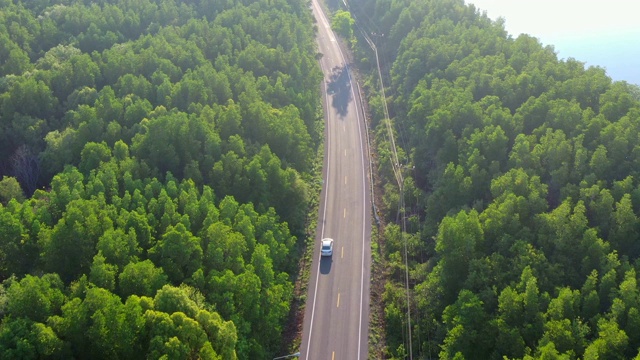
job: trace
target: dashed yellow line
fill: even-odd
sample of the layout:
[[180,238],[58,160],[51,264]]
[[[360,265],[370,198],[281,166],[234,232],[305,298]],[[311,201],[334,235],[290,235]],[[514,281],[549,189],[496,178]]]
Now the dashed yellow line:
[[340,301],[340,293],[338,293],[337,302],[337,307],[339,307]]

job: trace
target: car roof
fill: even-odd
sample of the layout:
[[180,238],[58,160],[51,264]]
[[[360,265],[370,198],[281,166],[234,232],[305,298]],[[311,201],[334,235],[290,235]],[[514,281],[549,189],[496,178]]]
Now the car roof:
[[332,240],[334,239],[329,238],[326,238],[322,239],[322,241],[323,245],[328,244],[334,241]]

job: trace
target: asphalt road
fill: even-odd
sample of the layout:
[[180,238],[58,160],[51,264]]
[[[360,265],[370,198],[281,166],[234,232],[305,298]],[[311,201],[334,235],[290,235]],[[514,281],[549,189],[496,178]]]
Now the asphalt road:
[[[371,201],[369,187],[367,147],[364,118],[357,84],[352,80],[349,69],[329,22],[316,1],[312,0],[313,12],[317,20],[319,50],[323,55],[320,61],[325,77],[323,85],[326,127],[325,136],[324,179],[312,268],[305,312],[300,358],[307,360],[364,360],[368,358],[368,330],[369,318]],[[320,240],[325,237],[334,238],[334,253],[332,257],[320,257]]]

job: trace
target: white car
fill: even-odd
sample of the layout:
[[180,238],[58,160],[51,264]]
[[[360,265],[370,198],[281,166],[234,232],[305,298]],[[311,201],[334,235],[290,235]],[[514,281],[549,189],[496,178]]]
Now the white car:
[[323,240],[322,238],[321,256],[332,256],[333,250],[333,239],[329,238],[324,238]]

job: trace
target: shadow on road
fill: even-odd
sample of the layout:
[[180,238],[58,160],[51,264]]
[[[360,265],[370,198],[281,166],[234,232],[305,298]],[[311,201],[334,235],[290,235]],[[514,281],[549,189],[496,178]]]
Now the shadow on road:
[[332,96],[332,105],[340,116],[344,117],[347,113],[348,104],[351,100],[351,88],[347,66],[342,67],[334,67],[329,81],[327,85],[327,93]]
[[320,260],[320,273],[324,275],[328,274],[330,271],[332,266],[333,258],[330,256],[327,257],[323,256]]

